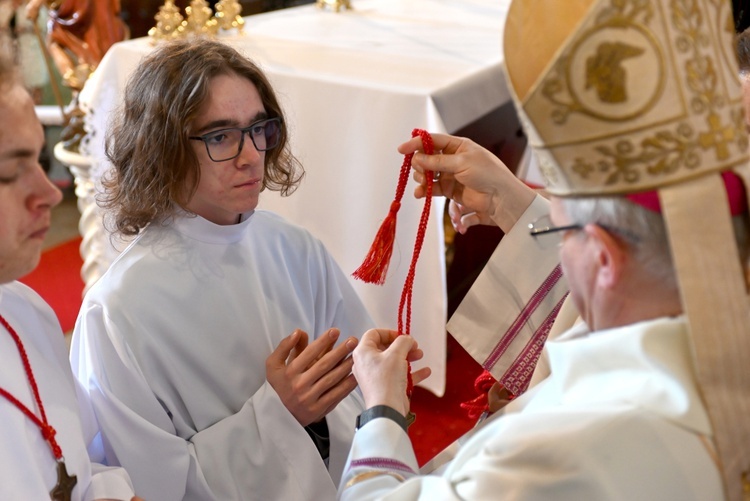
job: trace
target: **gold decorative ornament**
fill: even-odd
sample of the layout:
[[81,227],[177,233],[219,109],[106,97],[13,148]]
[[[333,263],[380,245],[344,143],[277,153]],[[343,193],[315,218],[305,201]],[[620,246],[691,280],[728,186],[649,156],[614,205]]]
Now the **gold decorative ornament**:
[[[536,117],[529,143],[537,146],[541,169],[548,181],[547,190],[556,195],[602,193],[602,186],[610,194],[647,190],[666,182],[678,181],[704,174],[706,169],[721,171],[747,161],[748,138],[739,101],[739,79],[721,44],[707,45],[708,37],[725,37],[727,50],[732,49],[731,34],[714,32],[709,28],[725,26],[721,3],[709,2],[701,8],[687,8],[691,2],[680,1],[673,4],[669,16],[662,16],[656,2],[644,0],[610,0],[586,19],[548,70],[521,99],[524,114]],[[646,72],[651,76],[647,79],[638,77]]]
[[179,32],[183,19],[179,9],[172,0],[166,0],[163,6],[159,10],[155,17],[157,22],[156,26],[150,29],[148,33],[149,37],[151,37],[152,43],[156,43],[160,41],[175,38],[179,36]]
[[198,35],[211,36],[215,35],[218,29],[218,22],[213,16],[213,12],[206,0],[192,0],[190,4],[186,9],[186,18],[182,21],[178,29],[179,35]]
[[80,63],[73,67],[68,69],[62,76],[63,83],[67,86],[79,92],[88,78],[94,70],[94,67],[86,63]]
[[329,7],[335,12],[339,12],[343,9],[344,10],[351,10],[352,8],[350,0],[316,0],[316,6],[321,9]]
[[241,15],[241,4],[236,0],[219,0],[215,6],[216,10],[215,18],[220,29],[225,31],[236,30],[240,33],[243,33],[244,24],[244,20]]

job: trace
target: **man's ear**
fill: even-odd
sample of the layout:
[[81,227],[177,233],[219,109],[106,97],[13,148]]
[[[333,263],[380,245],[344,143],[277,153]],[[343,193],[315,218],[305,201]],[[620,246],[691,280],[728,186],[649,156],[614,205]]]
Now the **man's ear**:
[[616,286],[620,281],[623,275],[628,258],[627,248],[625,244],[609,232],[600,226],[595,224],[587,224],[583,230],[589,238],[590,245],[592,245],[591,251],[591,255],[596,261],[597,269],[597,284],[604,289],[610,289]]

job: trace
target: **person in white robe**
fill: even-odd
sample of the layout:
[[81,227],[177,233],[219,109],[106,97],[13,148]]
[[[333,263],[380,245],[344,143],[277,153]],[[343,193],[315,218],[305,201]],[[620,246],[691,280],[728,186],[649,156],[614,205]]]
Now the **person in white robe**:
[[[605,1],[545,6],[552,11],[549,29],[530,29],[524,22],[537,19],[534,2],[515,0],[509,12],[505,43],[509,79],[532,144],[539,151],[551,200],[548,217],[539,218],[546,203],[506,180],[499,182],[488,153],[465,139],[433,135],[438,156],[414,155],[417,180],[424,183],[424,171],[442,172],[434,191],[459,199],[451,215],[456,226],[492,220],[517,239],[516,258],[502,265],[497,258],[482,287],[500,284],[500,291],[475,292],[470,309],[448,324],[459,330],[482,322],[470,310],[495,319],[513,287],[514,265],[525,272],[543,239],[558,235],[559,255],[571,299],[583,321],[545,344],[550,375],[467,434],[453,460],[431,475],[421,475],[404,429],[406,361],[418,355],[412,341],[385,330],[368,331],[354,353],[356,374],[368,409],[357,418],[358,428],[338,497],[343,500],[484,499],[742,499],[750,489],[748,402],[748,372],[743,369],[748,348],[746,267],[748,222],[746,188],[748,156],[736,67],[717,65],[713,58],[733,47],[710,2],[698,2],[693,12],[675,11],[676,5],[658,1],[658,10],[636,12],[640,26],[666,46],[710,38],[715,46],[710,65],[723,85],[724,97],[676,118],[670,94],[655,105],[657,111],[636,126],[624,120],[603,120],[595,112],[573,127],[553,124],[561,103],[547,94],[558,75],[578,66],[575,58],[602,49],[601,39],[591,35],[610,28],[610,18],[620,12]],[[696,156],[684,157],[667,172],[652,168],[661,158],[626,148],[628,144],[654,148],[672,125],[701,131],[712,123],[726,123],[733,142],[716,145],[703,136],[688,143]],[[506,322],[476,327],[473,356],[498,378],[506,372],[493,367]],[[666,84],[698,99],[706,97],[691,82],[690,65],[674,64]],[[610,176],[612,145],[638,176],[617,178]],[[664,62],[650,54],[640,62],[638,75],[648,75]],[[680,20],[687,15],[711,20],[688,34]],[[571,93],[587,87],[584,70],[567,81]],[[621,81],[631,97],[646,80],[639,79]],[[401,146],[402,153],[421,149],[415,140]],[[539,33],[550,34],[548,47],[540,51]],[[528,294],[514,296],[522,311]],[[536,59],[531,65],[526,47],[534,47]],[[567,323],[577,315],[562,307]],[[547,270],[530,270],[540,278]]]
[[[98,426],[87,395],[72,375],[62,330],[54,312],[36,292],[16,280],[33,271],[39,262],[44,238],[50,226],[51,209],[61,201],[63,195],[47,178],[37,160],[45,142],[43,128],[35,114],[32,98],[24,88],[16,71],[4,54],[0,54],[0,151],[0,296],[0,351],[2,358],[0,373],[0,422],[0,499],[11,500],[59,499],[51,494],[59,481],[57,460],[50,441],[46,440],[37,422],[22,411],[18,404],[26,408],[41,422],[46,421],[55,431],[53,436],[68,474],[77,478],[68,499],[79,501],[99,499],[136,500],[128,474],[121,468],[105,466]],[[35,397],[34,385],[38,388],[40,408]],[[22,351],[27,355],[28,369],[22,360]]]
[[364,406],[351,371],[351,352],[360,337],[373,323],[350,283],[318,239],[276,215],[256,208],[263,188],[291,193],[301,180],[301,166],[290,152],[284,116],[270,84],[257,66],[234,49],[218,41],[195,39],[162,44],[140,64],[126,90],[120,120],[109,133],[109,155],[115,168],[105,193],[116,231],[135,238],[85,296],[74,334],[70,358],[74,371],[89,393],[102,428],[107,459],[128,468],[138,492],[148,499],[285,500],[334,499],[354,430],[351,423]]

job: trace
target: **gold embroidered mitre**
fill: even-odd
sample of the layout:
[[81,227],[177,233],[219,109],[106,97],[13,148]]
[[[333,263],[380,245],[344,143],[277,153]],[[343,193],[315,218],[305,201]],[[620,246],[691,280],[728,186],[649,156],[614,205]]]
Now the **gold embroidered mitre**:
[[[647,190],[699,176],[710,170],[724,170],[748,161],[748,141],[741,104],[741,89],[734,50],[732,14],[730,1],[582,0],[513,2],[505,33],[506,59],[509,79],[521,108],[530,144],[535,148],[549,192],[559,195],[614,194]],[[534,20],[517,23],[532,15]],[[551,19],[549,27],[541,18]],[[516,50],[527,45],[530,50]]]
[[720,172],[731,169],[748,183],[748,135],[745,128],[730,0],[514,0],[509,10],[504,33],[505,66],[510,89],[550,193],[557,196],[590,196],[619,195],[656,190],[666,223],[684,310],[688,319],[696,357],[696,376],[710,418],[727,500],[750,500],[750,371],[746,362],[750,353],[750,310],[745,275],[734,238],[727,194]]

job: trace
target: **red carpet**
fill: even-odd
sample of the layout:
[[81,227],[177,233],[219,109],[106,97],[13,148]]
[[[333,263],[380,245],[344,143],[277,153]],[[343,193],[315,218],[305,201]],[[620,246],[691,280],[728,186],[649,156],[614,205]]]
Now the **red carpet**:
[[448,334],[448,354],[446,371],[447,375],[445,396],[437,398],[430,392],[418,387],[414,389],[411,408],[418,418],[408,431],[420,466],[421,466],[475,425],[475,420],[469,419],[466,411],[460,407],[460,403],[470,400],[477,396],[473,388],[476,378],[483,370],[452,337]]
[[31,274],[19,279],[40,294],[56,313],[64,332],[72,331],[81,304],[84,285],[80,272],[83,263],[79,251],[81,238],[79,237],[43,252],[39,266]]

